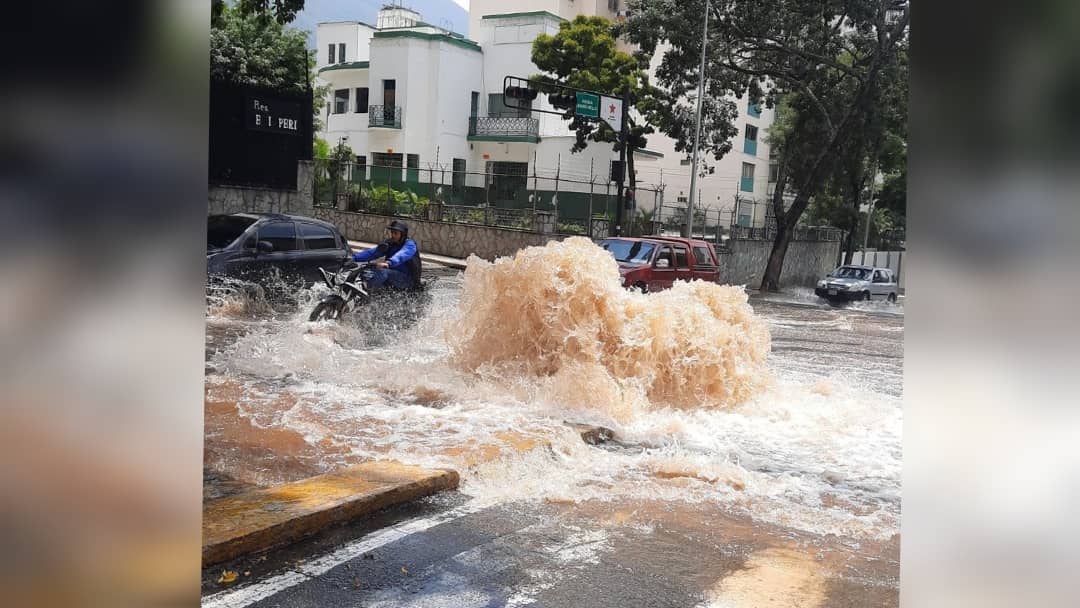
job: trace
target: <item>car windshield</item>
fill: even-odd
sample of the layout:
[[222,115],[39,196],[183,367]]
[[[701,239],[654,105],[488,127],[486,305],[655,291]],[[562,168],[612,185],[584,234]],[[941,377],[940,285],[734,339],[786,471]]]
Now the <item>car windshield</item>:
[[211,216],[208,220],[207,249],[219,249],[227,247],[243,234],[256,220],[248,217],[223,215],[221,216]]
[[655,244],[642,241],[633,241],[618,239],[609,239],[602,242],[602,247],[612,253],[616,260],[620,262],[633,263],[647,263],[651,257],[652,253],[655,248]]
[[870,272],[868,269],[852,267],[842,267],[833,272],[833,276],[839,278],[850,278],[860,280],[869,280]]

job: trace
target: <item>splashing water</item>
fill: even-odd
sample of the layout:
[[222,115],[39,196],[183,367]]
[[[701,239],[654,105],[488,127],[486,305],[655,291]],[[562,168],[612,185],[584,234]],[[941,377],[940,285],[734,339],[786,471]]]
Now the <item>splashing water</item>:
[[522,376],[546,380],[545,394],[564,403],[579,403],[608,411],[621,420],[654,407],[673,406],[683,408],[732,406],[744,402],[768,384],[765,361],[771,345],[768,327],[752,310],[742,289],[703,282],[677,282],[671,290],[648,294],[624,290],[615,258],[586,238],[578,237],[540,247],[531,247],[491,264],[473,257],[469,261],[461,297],[462,319],[447,336],[455,366],[487,376]]
[[[270,438],[290,447],[290,459],[323,472],[371,459],[394,459],[422,466],[454,468],[462,474],[461,491],[475,499],[495,503],[513,500],[720,503],[729,511],[808,531],[887,537],[898,530],[902,423],[900,368],[886,347],[853,349],[850,335],[859,334],[902,346],[902,317],[867,319],[863,313],[755,302],[755,313],[742,290],[705,283],[678,284],[671,290],[644,295],[624,291],[612,256],[585,239],[569,239],[491,263],[472,259],[465,274],[438,281],[425,317],[412,327],[390,330],[383,345],[372,348],[371,329],[349,321],[308,323],[306,314],[325,289],[319,286],[297,293],[298,308],[235,321],[244,331],[212,348],[208,403],[235,404],[235,412],[216,415],[223,427],[207,426],[214,466],[236,477],[261,466],[269,470],[246,481],[276,483],[292,479],[293,471],[255,451],[240,459],[254,434],[289,431]],[[600,424],[614,430],[619,442],[604,448],[588,446],[563,420]],[[244,421],[240,430],[229,429],[233,416]]]

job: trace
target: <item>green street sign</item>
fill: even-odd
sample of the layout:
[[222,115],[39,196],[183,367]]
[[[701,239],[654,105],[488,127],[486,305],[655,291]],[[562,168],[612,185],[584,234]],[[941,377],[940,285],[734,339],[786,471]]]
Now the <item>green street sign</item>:
[[594,118],[599,118],[599,96],[595,94],[582,92],[576,92],[576,102],[575,115]]

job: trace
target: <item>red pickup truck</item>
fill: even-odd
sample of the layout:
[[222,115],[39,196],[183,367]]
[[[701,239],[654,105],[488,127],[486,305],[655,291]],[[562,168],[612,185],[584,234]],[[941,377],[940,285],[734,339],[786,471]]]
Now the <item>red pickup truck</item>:
[[673,237],[650,236],[641,238],[620,237],[604,239],[599,245],[612,253],[618,262],[625,287],[638,289],[644,292],[663,290],[671,287],[676,280],[689,281],[695,279],[720,283],[719,265],[713,246],[701,240]]

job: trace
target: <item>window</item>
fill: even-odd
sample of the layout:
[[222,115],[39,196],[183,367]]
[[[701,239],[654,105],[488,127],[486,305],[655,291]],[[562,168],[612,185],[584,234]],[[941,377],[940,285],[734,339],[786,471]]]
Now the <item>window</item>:
[[874,274],[873,282],[882,283],[888,283],[889,281],[888,275],[885,271],[877,270]]
[[293,251],[298,249],[295,224],[292,222],[273,222],[259,228],[258,235],[259,240],[270,242],[273,246],[274,252]]
[[693,250],[695,259],[695,264],[699,266],[707,266],[712,267],[713,263],[710,255],[706,247],[698,245],[699,246],[694,246]]
[[356,166],[354,169],[354,179],[357,178],[363,180],[367,179],[367,159],[365,155],[356,155]]
[[496,93],[494,94],[489,94],[488,113],[488,117],[531,117],[531,111],[532,101],[520,99],[513,100],[513,106],[508,106],[503,103],[503,93]]
[[300,226],[305,250],[334,249],[338,248],[338,242],[336,236],[333,231],[325,227],[301,222]]
[[349,101],[349,89],[340,89],[334,91],[334,105],[333,114],[346,114]]
[[207,249],[218,249],[227,247],[239,238],[256,220],[241,216],[219,215],[210,217],[208,221]]
[[754,180],[755,166],[751,163],[742,163],[742,174],[740,186],[740,190],[744,192],[754,192]]
[[346,60],[346,43],[338,43],[338,53],[339,63],[344,63]]
[[664,245],[661,249],[657,256],[656,261],[657,263],[661,260],[668,260],[668,269],[674,268],[673,263],[673,257],[671,247]]
[[471,92],[470,109],[470,117],[477,117],[479,113],[479,92],[474,91]]
[[609,239],[602,242],[602,248],[610,252],[618,262],[641,263],[648,263],[655,248],[655,245],[642,241],[630,241],[622,239]]
[[407,168],[412,169],[419,169],[419,154],[408,154],[406,158]]
[[690,268],[688,251],[685,246],[681,246],[677,245],[675,248],[675,252],[676,266],[681,269],[688,269]]
[[327,64],[335,64],[335,44],[330,44],[328,48],[328,59]]
[[369,102],[369,89],[366,87],[355,88],[356,94],[355,112],[358,113],[365,114],[368,112]]
[[383,106],[389,108],[393,108],[396,104],[396,80],[391,79],[383,81]]
[[776,183],[778,178],[778,173],[779,167],[778,163],[770,163],[769,168],[769,172],[768,183],[772,184]]
[[747,112],[749,116],[756,118],[760,118],[761,114],[761,107],[759,104],[755,104],[751,102],[748,102]]
[[625,179],[625,173],[622,162],[613,159],[610,164],[610,181],[617,183]]
[[399,153],[395,154],[388,154],[386,153],[372,152],[372,161],[374,166],[380,167],[399,168],[403,167],[403,155]]
[[744,153],[756,156],[757,150],[757,142],[758,128],[755,126],[747,124],[745,128],[744,149]]

